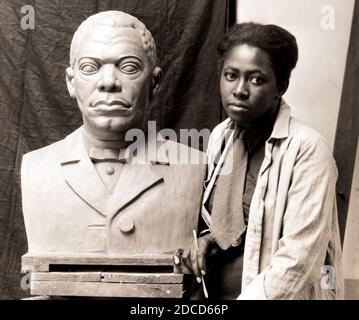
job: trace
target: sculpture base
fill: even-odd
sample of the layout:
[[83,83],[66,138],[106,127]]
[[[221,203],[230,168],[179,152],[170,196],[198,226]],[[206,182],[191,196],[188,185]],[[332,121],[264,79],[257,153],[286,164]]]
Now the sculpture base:
[[31,272],[30,285],[32,295],[49,296],[85,297],[128,298],[183,298],[186,292],[184,279],[186,275],[176,273],[172,260],[172,255],[129,255],[125,256],[97,255],[76,256],[72,255],[57,255],[29,254],[22,256],[22,272]]

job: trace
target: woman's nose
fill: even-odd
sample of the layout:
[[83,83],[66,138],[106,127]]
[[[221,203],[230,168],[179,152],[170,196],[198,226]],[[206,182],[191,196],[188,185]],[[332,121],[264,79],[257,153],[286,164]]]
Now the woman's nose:
[[249,96],[249,89],[247,84],[246,81],[241,79],[238,82],[234,88],[233,92],[233,96],[237,98],[238,99],[247,99]]
[[103,68],[102,72],[102,75],[99,81],[98,86],[98,90],[102,92],[118,92],[122,91],[121,81],[117,78],[116,73],[116,67],[113,65],[105,65],[101,67]]

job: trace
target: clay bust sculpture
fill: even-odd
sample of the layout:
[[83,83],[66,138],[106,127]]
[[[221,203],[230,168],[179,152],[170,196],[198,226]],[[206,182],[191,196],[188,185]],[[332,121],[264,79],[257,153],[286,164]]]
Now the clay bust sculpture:
[[[21,173],[23,210],[29,253],[109,254],[168,253],[180,247],[186,247],[193,241],[192,229],[196,227],[201,203],[202,186],[206,169],[204,164],[180,164],[176,161],[180,152],[200,153],[176,142],[164,141],[156,143],[156,152],[146,153],[150,147],[146,138],[142,144],[137,142],[137,152],[128,153],[130,142],[125,140],[127,130],[143,127],[145,109],[159,90],[163,71],[156,65],[156,50],[154,40],[144,24],[130,15],[117,11],[107,11],[91,16],[81,24],[72,41],[70,56],[70,66],[66,71],[67,86],[71,97],[76,99],[83,118],[83,125],[64,139],[41,149],[24,154]],[[135,162],[140,154],[147,154],[145,163]]]

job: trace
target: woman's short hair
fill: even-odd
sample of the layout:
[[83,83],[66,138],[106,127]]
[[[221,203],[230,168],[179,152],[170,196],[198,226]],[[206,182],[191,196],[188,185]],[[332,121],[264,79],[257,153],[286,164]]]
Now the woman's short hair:
[[276,78],[278,84],[288,83],[290,78],[291,72],[295,67],[298,59],[298,48],[296,38],[286,30],[276,25],[266,25],[250,22],[245,23],[236,24],[226,33],[218,47],[218,52],[221,57],[225,57],[226,53],[233,47],[237,45],[246,44],[250,46],[257,47],[266,52],[271,60],[272,66],[275,72]]

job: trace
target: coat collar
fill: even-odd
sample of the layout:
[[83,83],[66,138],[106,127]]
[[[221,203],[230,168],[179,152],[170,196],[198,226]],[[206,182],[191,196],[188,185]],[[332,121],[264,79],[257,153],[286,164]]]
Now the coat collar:
[[[152,141],[148,141],[146,137],[143,137],[129,146],[124,152],[128,164],[135,164],[133,163],[142,164],[159,164],[168,165],[170,164],[169,155],[169,151],[166,142],[159,138],[156,144]],[[83,125],[64,139],[66,151],[60,161],[61,164],[78,162],[89,155],[84,143],[83,130]]]
[[[233,130],[235,127],[234,123],[230,118],[226,118],[220,125],[220,129],[213,138],[216,142],[210,146],[214,149],[208,150],[207,151],[210,160],[208,168],[208,173],[206,183],[206,189],[203,198],[204,203],[207,201],[212,191],[213,186],[217,177],[215,173],[216,167],[220,168],[226,155],[226,151],[229,147],[233,140],[235,132]],[[282,98],[279,110],[271,133],[265,144],[265,156],[260,170],[259,175],[263,175],[269,167],[271,163],[271,150],[273,146],[271,142],[277,139],[283,139],[289,137],[290,108]],[[226,146],[222,154],[221,147],[226,136],[225,132],[232,133],[230,137],[226,142]]]
[[[103,216],[113,216],[132,201],[152,187],[163,180],[163,176],[154,169],[154,164],[165,165],[169,165],[169,159],[166,145],[156,144],[158,152],[146,153],[146,146],[153,150],[154,146],[150,146],[144,141],[138,141],[138,153],[130,157],[129,162],[125,164],[115,187],[112,193],[107,190],[89,157],[82,141],[81,127],[64,139],[65,144],[64,155],[59,161],[65,181],[78,196],[90,206]],[[148,154],[147,161],[143,162],[143,153]],[[130,155],[134,154],[129,152]]]
[[[290,108],[287,104],[283,98],[282,97],[277,117],[276,118],[271,134],[267,141],[269,141],[273,139],[283,139],[288,137],[289,135],[290,110]],[[224,120],[223,125],[224,129],[234,129],[235,127],[234,123],[230,118],[226,118],[228,119]]]
[[268,140],[269,141],[273,139],[284,139],[288,137],[289,135],[290,112],[290,108],[282,98],[281,102],[280,107],[274,126],[271,134]]

